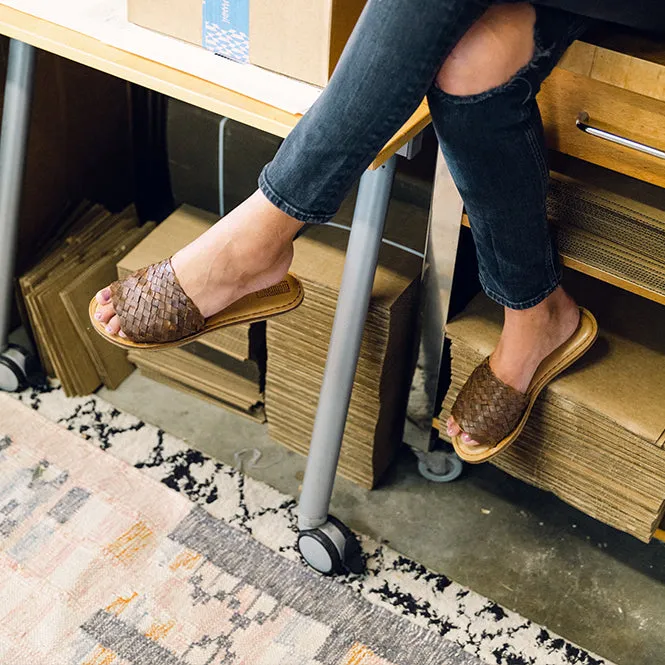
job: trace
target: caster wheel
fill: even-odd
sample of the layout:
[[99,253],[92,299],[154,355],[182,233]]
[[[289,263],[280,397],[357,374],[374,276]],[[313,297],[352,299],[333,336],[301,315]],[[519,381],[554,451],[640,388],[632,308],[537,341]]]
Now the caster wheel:
[[442,483],[451,482],[457,479],[461,474],[463,470],[463,462],[456,454],[440,451],[428,454],[419,460],[418,467],[419,473],[425,478],[433,482]]
[[301,532],[298,538],[298,548],[301,554],[310,567],[325,575],[337,575],[350,573],[359,574],[364,571],[364,563],[360,546],[353,532],[336,518],[329,516],[326,523],[317,528]]
[[0,354],[0,390],[8,392],[16,392],[24,390],[30,386],[36,386],[44,383],[44,378],[36,358],[21,346],[13,344],[9,344],[7,350]]

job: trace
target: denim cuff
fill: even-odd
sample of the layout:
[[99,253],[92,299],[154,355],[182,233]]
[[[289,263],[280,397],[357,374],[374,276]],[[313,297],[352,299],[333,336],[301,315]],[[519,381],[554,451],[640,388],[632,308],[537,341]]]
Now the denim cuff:
[[519,301],[512,301],[508,299],[489,288],[481,275],[479,275],[479,280],[484,293],[491,299],[500,305],[515,310],[524,310],[534,307],[544,300],[556,290],[561,285],[562,277],[560,273],[554,281],[537,295],[527,300]]
[[259,177],[258,184],[260,190],[269,201],[278,208],[291,217],[303,223],[318,224],[323,224],[332,220],[336,213],[313,213],[304,211],[292,205],[283,198],[274,188],[268,180],[266,172],[269,165],[267,165],[261,172]]

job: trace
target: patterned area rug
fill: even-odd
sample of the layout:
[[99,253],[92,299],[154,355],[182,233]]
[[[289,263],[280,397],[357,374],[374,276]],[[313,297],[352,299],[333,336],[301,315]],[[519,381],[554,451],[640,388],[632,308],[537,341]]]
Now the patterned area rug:
[[295,549],[296,524],[295,501],[192,449],[184,443],[95,397],[69,400],[56,385],[43,392],[29,391],[17,396],[24,406],[0,394],[0,662],[4,665],[222,665],[448,665],[489,663],[500,665],[611,665],[606,661],[371,540],[361,538],[368,569],[363,576],[331,580],[319,576],[304,565]]

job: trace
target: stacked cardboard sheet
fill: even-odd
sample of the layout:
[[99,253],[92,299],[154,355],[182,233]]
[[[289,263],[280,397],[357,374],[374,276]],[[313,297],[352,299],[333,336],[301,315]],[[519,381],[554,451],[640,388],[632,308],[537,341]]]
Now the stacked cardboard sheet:
[[[339,466],[340,474],[364,487],[372,488],[390,463],[397,447],[402,441],[403,423],[413,364],[413,341],[417,300],[417,290],[422,260],[405,250],[384,244],[381,251],[345,431]],[[309,447],[344,263],[348,234],[346,229],[331,227],[315,227],[295,242],[295,256],[291,271],[302,280],[305,291],[305,301],[297,310],[284,316],[269,320],[267,326],[268,362],[266,380],[266,408],[271,438],[305,455]],[[389,218],[390,224],[407,230],[418,226],[423,212],[413,206],[393,202]]]
[[[542,393],[522,434],[515,444],[492,461],[495,465],[524,481],[551,492],[593,517],[648,542],[662,520],[665,509],[665,376],[665,311],[661,306],[584,276],[568,275],[566,286],[580,302],[591,309],[599,320],[601,334],[593,349]],[[502,309],[483,295],[478,295],[460,316],[447,325],[447,333],[452,342],[452,382],[444,403],[442,417],[444,422],[461,387],[477,364],[494,349],[499,338],[502,322]]]
[[583,180],[556,174],[552,177],[548,201],[548,216],[553,223],[560,251],[575,267],[581,263],[585,272],[598,275],[605,280],[661,303],[665,304],[665,211],[601,188]]
[[141,371],[145,376],[226,407],[264,423],[263,398],[260,389],[261,376],[257,364],[249,360],[242,362],[228,355],[213,349],[200,342],[194,342],[185,347],[154,352],[129,351],[128,357]]
[[[130,351],[129,358],[146,376],[218,404],[261,422],[265,421],[263,406],[263,378],[265,363],[265,324],[234,326],[208,334],[181,348],[155,351]],[[123,278],[136,270],[170,256],[202,234],[218,220],[220,216],[188,206],[182,206],[158,226],[117,264],[117,278]]]
[[42,362],[47,373],[60,379],[67,395],[87,395],[103,384],[114,389],[134,370],[127,360],[124,351],[105,342],[93,331],[89,321],[88,306],[91,298],[99,290],[114,280],[116,262],[135,246],[155,225],[146,225],[140,228],[133,206],[116,216],[100,206],[84,203],[74,210],[62,227],[65,231],[53,244],[46,256],[19,279],[24,309],[31,326]]

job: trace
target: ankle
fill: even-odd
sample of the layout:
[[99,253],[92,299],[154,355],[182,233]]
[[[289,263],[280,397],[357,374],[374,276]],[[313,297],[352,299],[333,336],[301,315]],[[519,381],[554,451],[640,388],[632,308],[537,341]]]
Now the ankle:
[[569,318],[571,314],[577,311],[577,306],[574,300],[560,287],[537,305],[533,307],[522,310],[504,309],[506,326],[517,326],[521,327],[525,326],[534,327],[541,325],[549,326],[565,319]]
[[257,274],[272,270],[278,265],[283,265],[286,261],[290,265],[293,255],[293,240],[291,235],[273,227],[265,228],[257,227],[250,229],[239,226],[231,233],[228,245],[228,251],[223,259],[235,266],[235,271],[245,274]]

